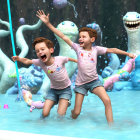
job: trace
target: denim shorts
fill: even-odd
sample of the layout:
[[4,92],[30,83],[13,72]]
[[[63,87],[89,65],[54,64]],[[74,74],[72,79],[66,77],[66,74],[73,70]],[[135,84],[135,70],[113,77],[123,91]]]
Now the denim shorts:
[[96,80],[94,80],[88,83],[81,85],[76,85],[74,91],[76,92],[74,93],[79,93],[87,96],[88,94],[87,95],[88,91],[92,92],[94,88],[98,87],[99,86],[103,86],[103,83],[98,79]]
[[60,98],[67,99],[70,105],[70,101],[72,97],[72,93],[70,85],[69,87],[62,89],[57,90],[59,89],[51,89],[49,90],[47,95],[46,98],[46,99],[50,100],[55,101],[55,104],[58,104]]

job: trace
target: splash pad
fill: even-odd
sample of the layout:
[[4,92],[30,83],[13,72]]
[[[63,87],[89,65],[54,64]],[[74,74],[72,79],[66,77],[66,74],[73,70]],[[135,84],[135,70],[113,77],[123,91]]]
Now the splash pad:
[[[106,124],[104,113],[104,108],[101,102],[95,97],[89,96],[87,99],[86,97],[82,112],[80,116],[76,121],[71,119],[70,112],[73,107],[70,107],[67,114],[65,118],[60,119],[55,112],[57,106],[53,108],[52,113],[50,117],[44,120],[40,119],[41,110],[36,110],[30,114],[28,105],[23,102],[18,104],[14,102],[16,95],[8,95],[8,100],[4,98],[6,96],[1,95],[2,102],[0,99],[0,110],[2,115],[0,117],[2,123],[0,129],[9,131],[1,131],[0,133],[5,134],[5,138],[9,133],[9,137],[15,137],[11,134],[11,130],[14,131],[12,134],[17,135],[20,139],[26,135],[27,137],[38,138],[38,136],[41,138],[59,138],[63,139],[65,136],[65,139],[89,139],[93,138],[102,139],[122,139],[120,138],[126,139],[128,138],[139,139],[139,130],[140,128],[139,119],[136,117],[139,116],[139,102],[139,92],[131,89],[131,91],[126,91],[128,90],[117,92],[112,92],[108,93],[111,98],[112,102],[114,118],[115,122],[111,129]],[[3,104],[8,104],[9,109],[3,109]],[[139,81],[136,81],[135,85],[139,84]],[[50,136],[51,135],[56,135],[56,137]],[[24,128],[20,128],[21,125]],[[21,108],[23,109],[21,113]],[[40,134],[41,130],[43,132]],[[74,102],[74,98],[73,100],[72,102]]]

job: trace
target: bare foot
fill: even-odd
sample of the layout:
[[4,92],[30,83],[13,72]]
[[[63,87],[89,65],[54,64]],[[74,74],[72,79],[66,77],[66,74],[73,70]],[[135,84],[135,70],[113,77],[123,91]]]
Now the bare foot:
[[78,117],[74,112],[74,110],[71,110],[71,116],[74,120],[75,119]]

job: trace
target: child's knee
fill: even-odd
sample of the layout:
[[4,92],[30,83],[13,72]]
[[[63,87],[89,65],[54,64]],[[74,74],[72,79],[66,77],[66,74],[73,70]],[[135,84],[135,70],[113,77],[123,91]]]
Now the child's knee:
[[111,102],[110,98],[105,99],[105,103],[104,101],[105,105],[106,106],[111,106]]

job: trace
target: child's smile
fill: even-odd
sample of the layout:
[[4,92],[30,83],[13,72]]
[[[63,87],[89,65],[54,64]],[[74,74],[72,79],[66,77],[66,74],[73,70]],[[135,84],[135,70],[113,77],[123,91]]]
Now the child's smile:
[[42,43],[37,43],[35,47],[36,53],[39,59],[40,57],[41,61],[47,64],[49,64],[50,63],[51,53],[53,53],[53,49],[51,48],[49,49],[44,42],[40,42]]
[[86,49],[87,47],[88,49],[90,45],[91,48],[92,41],[91,43],[91,39],[88,33],[89,32],[83,32],[85,31],[81,32],[80,31],[79,37],[79,41],[80,47],[82,47]]

